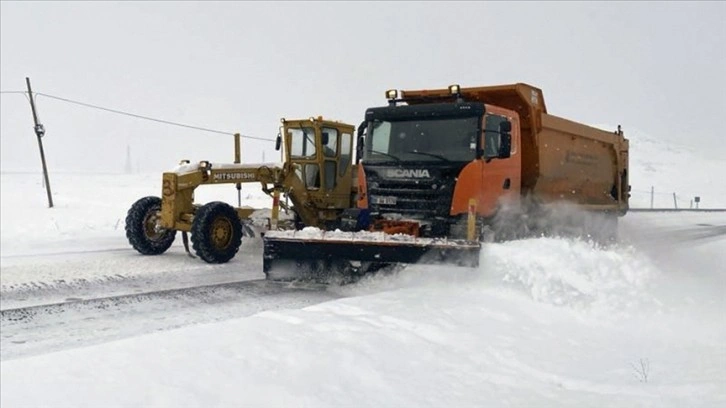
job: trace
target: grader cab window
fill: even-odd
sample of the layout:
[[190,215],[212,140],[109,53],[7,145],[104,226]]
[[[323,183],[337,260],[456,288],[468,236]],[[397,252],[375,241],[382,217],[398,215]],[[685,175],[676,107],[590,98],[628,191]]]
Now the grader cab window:
[[320,188],[320,175],[319,166],[316,164],[306,164],[302,167],[298,167],[294,170],[299,179],[305,183],[305,187],[309,190],[316,190]]
[[318,164],[305,164],[305,177],[306,187],[309,189],[316,189],[320,188],[321,183],[320,182],[320,172]]
[[328,190],[333,190],[336,185],[337,175],[336,166],[336,162],[332,160],[326,160],[324,164],[325,174],[325,188]]
[[[324,163],[324,168],[325,188],[328,190],[332,190],[335,188],[337,179],[337,163],[334,159],[337,157],[338,151],[338,129],[325,127],[321,129],[323,134],[328,136],[323,138],[323,151],[326,159]],[[326,160],[329,158],[334,160]]]
[[338,130],[334,128],[329,128],[325,127],[321,130],[324,135],[327,134],[327,144],[323,143],[324,157],[335,157],[337,153],[338,137]]
[[340,160],[339,175],[342,177],[346,172],[351,161],[352,151],[351,153],[352,143],[352,135],[349,133],[343,133],[341,137],[340,154]]
[[288,133],[290,134],[290,153],[293,158],[308,158],[315,157],[316,153],[315,134],[315,130],[310,127],[300,128],[288,129]]

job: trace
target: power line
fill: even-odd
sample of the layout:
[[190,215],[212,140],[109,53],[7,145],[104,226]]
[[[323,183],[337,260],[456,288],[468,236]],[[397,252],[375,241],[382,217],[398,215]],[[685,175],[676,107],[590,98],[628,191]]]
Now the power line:
[[[234,135],[234,132],[223,131],[180,123],[146,116],[92,104],[48,94],[37,92],[36,91],[35,96],[42,96],[68,103],[118,114],[169,125],[181,127],[218,134],[229,135]],[[271,139],[246,135],[239,135],[243,138],[264,141],[274,141]],[[24,91],[0,91],[3,94],[13,94],[17,93],[28,94]]]
[[[43,93],[35,93],[38,95],[82,106],[128,116],[160,123],[198,130],[213,133],[228,135],[233,135],[236,133],[222,131],[196,126],[189,125],[150,117],[114,109],[104,107],[87,103],[47,94]],[[239,137],[250,139],[266,141],[273,141],[270,139],[244,135]]]
[[29,101],[29,98],[27,94],[27,91],[0,91],[0,94],[23,94]]

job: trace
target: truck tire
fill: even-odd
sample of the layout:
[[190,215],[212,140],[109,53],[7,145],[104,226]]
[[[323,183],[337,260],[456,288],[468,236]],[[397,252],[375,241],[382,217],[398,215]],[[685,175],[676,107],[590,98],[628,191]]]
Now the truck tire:
[[191,238],[193,249],[200,258],[209,263],[225,263],[232,259],[238,251],[241,244],[243,232],[240,218],[234,208],[223,202],[211,202],[198,209],[193,219],[191,230]]
[[153,196],[147,196],[136,201],[128,211],[125,221],[125,230],[127,238],[132,247],[142,254],[147,255],[156,255],[164,253],[172,244],[176,235],[176,230],[157,230],[156,225],[161,207],[161,198]]

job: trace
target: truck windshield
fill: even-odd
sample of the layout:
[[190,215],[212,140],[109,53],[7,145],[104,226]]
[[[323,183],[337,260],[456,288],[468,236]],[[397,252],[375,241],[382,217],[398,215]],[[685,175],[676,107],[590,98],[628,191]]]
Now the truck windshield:
[[427,161],[464,162],[473,160],[476,155],[476,141],[479,130],[479,117],[458,117],[460,118],[401,120],[373,120],[365,147],[365,158],[368,162],[381,161],[392,161],[391,157],[406,161]]

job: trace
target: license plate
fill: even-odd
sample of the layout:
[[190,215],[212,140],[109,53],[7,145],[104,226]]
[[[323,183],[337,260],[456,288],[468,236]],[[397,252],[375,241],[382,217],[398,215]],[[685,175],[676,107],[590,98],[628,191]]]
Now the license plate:
[[391,205],[395,205],[396,203],[396,197],[394,196],[376,196],[372,197],[372,199],[373,204]]

